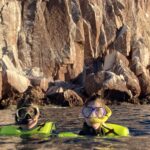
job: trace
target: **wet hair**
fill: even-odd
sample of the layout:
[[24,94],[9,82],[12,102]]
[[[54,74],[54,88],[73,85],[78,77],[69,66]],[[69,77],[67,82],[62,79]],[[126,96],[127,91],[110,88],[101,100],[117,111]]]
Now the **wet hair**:
[[101,95],[97,94],[95,94],[93,95],[87,99],[87,100],[84,104],[84,106],[86,106],[91,102],[93,102],[97,100],[97,99],[101,100],[99,102],[103,104],[105,104],[104,100],[102,99]]
[[27,107],[33,104],[33,102],[32,98],[31,98],[27,96],[26,97],[19,100],[17,104],[17,109],[18,109],[22,107]]
[[21,99],[18,100],[17,105],[17,109],[21,108],[22,107],[27,107],[33,104],[35,104],[35,101],[32,92],[31,94],[32,88],[33,87],[29,87],[24,93]]

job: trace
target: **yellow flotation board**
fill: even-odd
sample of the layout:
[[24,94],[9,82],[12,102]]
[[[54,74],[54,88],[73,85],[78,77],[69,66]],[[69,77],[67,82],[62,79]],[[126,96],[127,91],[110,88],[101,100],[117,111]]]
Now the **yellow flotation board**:
[[[108,138],[110,137],[112,138],[115,137],[126,137],[130,135],[129,133],[129,129],[127,127],[116,124],[109,123],[105,123],[104,125],[103,123],[102,129],[103,127],[104,135],[99,137],[103,137]],[[58,137],[74,138],[77,137],[86,137],[86,135],[83,136],[83,135],[76,134],[72,132],[62,132],[58,134]]]
[[0,127],[0,136],[28,136],[37,134],[40,135],[51,135],[52,133],[55,129],[55,124],[52,122],[48,122],[41,124],[34,128],[29,130],[23,130],[19,127],[14,125],[8,125]]

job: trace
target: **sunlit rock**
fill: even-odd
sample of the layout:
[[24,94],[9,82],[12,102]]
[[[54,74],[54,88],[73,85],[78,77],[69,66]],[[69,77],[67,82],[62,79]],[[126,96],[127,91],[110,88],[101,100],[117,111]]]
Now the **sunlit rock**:
[[0,51],[0,100],[2,97],[2,88],[3,90],[2,85],[2,53]]
[[3,68],[10,70],[17,71],[17,69],[14,65],[12,61],[7,55],[3,55],[2,60]]
[[54,81],[53,80],[50,76],[50,78],[45,78],[43,73],[44,72],[40,71],[40,68],[34,67],[29,70],[26,70],[26,75],[30,81],[32,86],[37,86],[41,87],[41,90],[42,88],[45,92],[48,88],[49,81],[50,82]]
[[[89,95],[101,88],[105,79],[102,73],[102,77],[97,77],[96,72],[107,71],[115,74],[110,83],[113,81],[112,85],[115,84],[114,79],[121,85],[126,93],[131,92],[131,94],[134,98],[147,95],[150,91],[149,86],[150,44],[150,34],[149,30],[150,24],[150,1],[135,1],[129,0],[125,1],[121,0],[108,0],[104,1],[100,0],[2,0],[0,3],[0,54],[2,61],[3,69],[1,73],[5,76],[1,78],[3,81],[2,90],[4,95],[7,94],[6,87],[11,88],[12,85],[7,85],[6,70],[13,71],[18,75],[29,79],[33,86],[39,86],[46,92],[49,82],[57,80],[61,80],[65,82],[72,81],[80,78],[79,82],[82,88],[82,83],[84,82],[87,92]],[[86,76],[86,83],[84,81],[84,66],[87,66],[92,74]],[[119,77],[123,77],[126,83],[127,91],[125,85]],[[98,62],[96,68],[95,67],[95,60]],[[24,91],[26,86],[25,87],[19,91]],[[97,66],[99,60],[101,65]],[[13,83],[17,89],[19,88]],[[116,84],[113,88],[117,88]]]
[[143,65],[142,66],[146,68],[148,65],[149,67],[150,61],[150,53],[148,48],[143,38],[141,38],[139,39],[133,43],[132,48],[132,59],[136,58],[140,59],[137,61],[139,62]]
[[0,100],[2,97],[2,71],[0,71]]
[[[140,94],[141,90],[138,79],[135,75],[134,72],[131,71],[129,67],[129,63],[125,56],[124,57],[121,53],[117,52],[114,52],[109,55],[111,56],[106,57],[104,68],[105,69],[106,69],[113,72],[118,75],[122,75],[124,78],[125,79],[127,88],[129,89],[134,97],[138,97]],[[109,57],[110,59],[110,60],[108,59]]]
[[142,40],[141,38],[140,40],[139,40],[133,45],[132,50],[133,48],[132,59],[132,70],[136,73],[134,74],[138,77],[141,88],[141,95],[145,97],[146,96],[150,94],[150,82],[149,65],[149,61],[150,61],[149,59],[150,55],[149,51]]
[[132,98],[132,96],[133,96],[131,92],[127,87],[126,82],[123,76],[121,75],[116,75],[115,73],[111,72],[105,72],[105,81],[103,82],[103,86],[102,88],[104,93],[102,94],[104,94],[106,90],[107,92],[108,99],[109,97],[111,100],[111,96],[108,95],[112,94],[110,95],[116,95],[116,99],[117,99],[117,92],[120,93],[120,97],[118,97],[119,100],[126,100]]
[[72,90],[66,90],[64,93],[64,97],[65,101],[66,101],[70,104],[68,105],[72,107],[75,106],[82,106],[83,105],[83,101],[81,97],[75,92]]
[[123,26],[120,27],[116,33],[117,33],[116,38],[114,41],[113,46],[115,49],[116,50],[125,55],[125,56],[129,56],[130,50],[131,35],[130,30],[128,26],[123,25]]
[[105,57],[104,63],[103,70],[108,71],[106,70],[111,70],[114,66],[116,62],[116,64],[122,62],[127,66],[129,65],[129,62],[124,55],[123,55],[119,52],[115,51],[111,51],[113,52],[108,53]]
[[2,50],[2,54],[4,55],[6,54],[10,56],[11,60],[14,64],[15,67],[20,71],[21,71],[20,60],[19,62],[18,53],[18,49],[17,45],[18,39],[18,32],[20,31],[21,27],[21,15],[20,2],[15,0],[16,1],[11,1],[8,0],[4,1],[0,1],[0,36],[1,36],[0,41],[0,49]]
[[41,88],[38,86],[36,86],[32,87],[34,86],[29,86],[24,92],[22,95],[21,93],[18,99],[18,101],[20,101],[21,103],[22,99],[30,100],[30,102],[35,104],[42,105],[44,104],[44,101],[45,95]]
[[6,75],[8,84],[21,93],[22,93],[27,89],[30,84],[30,82],[26,77],[22,75],[17,73],[17,72],[10,70],[6,70]]
[[86,92],[89,96],[93,94],[98,92],[102,87],[102,85],[104,78],[103,73],[98,74],[100,75],[94,75],[96,74],[92,73],[88,75],[87,75],[84,82],[84,87]]
[[106,90],[113,91],[117,91],[121,93],[126,93],[128,96],[128,98],[132,98],[132,94],[128,88],[127,87],[126,82],[123,76],[121,75],[116,75],[115,73],[108,71],[101,71],[96,74],[92,74],[88,75],[85,81],[85,88],[88,95],[91,95],[95,93],[104,94],[104,93]]
[[135,75],[134,72],[131,71],[129,67],[129,63],[125,56],[118,52],[115,51],[109,54],[105,57],[104,70],[108,70],[113,72],[117,75],[122,75],[124,78],[125,79],[127,88],[129,89],[134,97],[138,97],[140,94],[141,90],[138,79]]

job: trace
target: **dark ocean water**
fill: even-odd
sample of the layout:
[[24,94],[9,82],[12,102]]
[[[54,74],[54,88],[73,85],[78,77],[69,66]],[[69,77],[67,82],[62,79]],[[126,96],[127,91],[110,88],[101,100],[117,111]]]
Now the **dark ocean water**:
[[[115,138],[83,138],[85,139],[77,138],[58,138],[56,137],[44,139],[22,139],[19,137],[0,137],[0,150],[4,149],[13,150],[11,149],[27,150],[40,149],[38,150],[48,149],[57,150],[61,149],[68,150],[72,149],[75,150],[85,149],[98,150],[128,150],[126,149],[133,150],[149,150],[150,148],[150,105],[134,105],[125,103],[120,105],[115,105],[109,106],[112,110],[113,113],[111,117],[108,122],[119,124],[128,127],[130,131],[131,137]],[[41,122],[48,120],[56,123],[57,129],[59,131],[71,131],[77,133],[79,132],[82,125],[83,119],[80,112],[81,108],[80,107],[70,108],[66,108],[50,106],[45,106],[40,108],[41,112],[40,121]],[[14,122],[14,115],[15,107],[13,106],[5,110],[0,110],[0,125],[13,124]]]

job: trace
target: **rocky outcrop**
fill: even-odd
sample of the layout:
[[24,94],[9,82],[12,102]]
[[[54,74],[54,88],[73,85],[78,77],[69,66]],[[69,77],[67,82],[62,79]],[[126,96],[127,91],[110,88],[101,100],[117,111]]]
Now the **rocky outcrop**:
[[118,52],[115,51],[113,52],[107,56],[105,58],[104,66],[104,70],[109,70],[113,72],[118,75],[122,75],[123,76],[126,83],[127,88],[130,90],[133,96],[134,97],[138,97],[140,94],[141,90],[138,79],[135,75],[131,70],[129,66],[129,63],[125,56]]
[[68,89],[66,89],[66,90],[61,87],[58,87],[54,86],[56,87],[51,87],[51,91],[48,91],[46,95],[46,103],[49,104],[54,104],[64,106],[71,106],[69,107],[78,106],[82,106],[83,104],[83,100],[75,91]]
[[144,97],[150,95],[150,77],[149,72],[150,58],[150,35],[149,31],[150,21],[150,1],[112,0],[59,0],[6,0],[0,2],[0,75],[0,97],[3,98],[7,90],[13,88],[21,93],[25,91],[29,85],[38,86],[46,92],[50,82],[57,80],[66,81],[74,81],[85,86],[86,93],[90,95],[100,90],[115,90],[126,93],[131,98]]
[[[115,91],[119,93],[123,95],[126,95],[126,100],[132,98],[133,96],[131,92],[127,87],[126,82],[124,76],[115,74],[115,73],[108,71],[102,71],[95,74],[91,74],[87,76],[86,80],[85,89],[87,93],[89,96],[95,93],[97,93],[103,96],[106,96],[106,92],[107,94]],[[124,96],[123,96],[119,99],[124,99]],[[107,96],[108,98],[112,98],[108,96]]]
[[133,50],[132,60],[132,64],[131,68],[134,72],[135,74],[138,78],[140,84],[141,90],[141,95],[146,96],[150,94],[150,84],[149,80],[150,82],[149,66],[149,57],[150,59],[149,49],[145,46],[144,41],[143,41],[139,39],[139,40],[134,43],[132,48]]
[[55,83],[51,83],[51,84],[46,93],[46,102],[47,104],[52,103],[50,104],[55,104],[63,106],[71,106],[69,107],[78,106],[82,106],[84,102],[84,101],[82,97],[81,92],[78,91],[79,87],[76,85],[65,82],[57,81]]
[[2,72],[0,72],[0,100],[2,97]]

